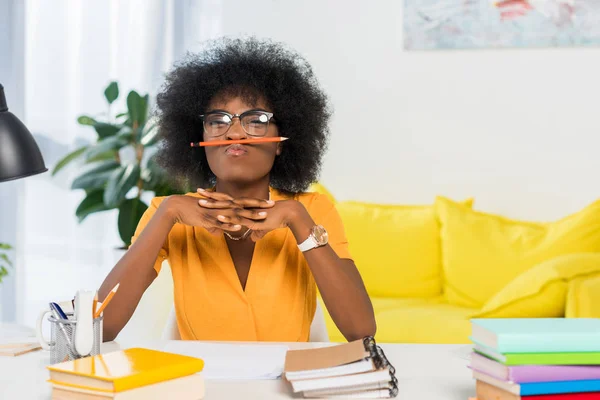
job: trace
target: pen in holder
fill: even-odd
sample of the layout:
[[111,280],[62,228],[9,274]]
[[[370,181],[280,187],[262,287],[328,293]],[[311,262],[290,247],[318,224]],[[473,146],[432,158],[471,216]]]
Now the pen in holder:
[[[73,319],[60,319],[53,316],[47,317],[51,325],[51,341],[47,343],[50,351],[50,360],[51,364],[72,360],[92,355],[96,355],[100,354],[100,346],[102,342],[102,324],[103,316],[101,315],[93,320],[92,330],[89,334],[93,336],[92,340],[91,353],[82,355],[76,351],[75,341],[77,328],[77,321]],[[73,313],[66,313],[69,318],[73,316]]]

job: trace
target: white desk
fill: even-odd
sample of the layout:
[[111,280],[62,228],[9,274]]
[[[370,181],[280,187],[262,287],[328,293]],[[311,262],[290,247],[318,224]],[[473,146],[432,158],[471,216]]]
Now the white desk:
[[[400,344],[380,344],[389,360],[396,369],[396,376],[399,382],[399,400],[466,400],[475,393],[475,385],[467,365],[468,345],[422,345]],[[50,400],[51,387],[46,381],[48,377],[49,352],[38,351],[15,357],[0,357],[0,400]],[[282,380],[262,381],[246,381],[226,382],[206,380],[206,399],[248,400],[255,399],[260,400],[302,398],[293,394],[286,383]],[[102,352],[117,350],[121,347],[115,341],[103,344]],[[301,348],[319,346],[315,343],[289,344],[290,348]],[[156,343],[149,347],[159,348],[161,344]]]

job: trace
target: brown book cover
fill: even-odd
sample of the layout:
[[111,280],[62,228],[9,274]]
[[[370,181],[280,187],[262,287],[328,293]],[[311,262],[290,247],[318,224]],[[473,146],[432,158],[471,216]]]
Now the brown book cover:
[[363,340],[357,340],[344,344],[311,349],[295,350],[287,351],[284,368],[284,372],[291,372],[329,368],[351,363],[370,357],[370,354],[365,348]]
[[478,380],[476,382],[476,394],[477,400],[521,400],[521,396],[505,391],[499,388],[485,382]]

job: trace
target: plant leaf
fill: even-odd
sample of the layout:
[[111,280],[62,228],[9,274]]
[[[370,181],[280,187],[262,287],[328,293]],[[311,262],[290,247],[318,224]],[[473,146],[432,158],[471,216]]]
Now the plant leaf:
[[145,124],[147,118],[149,95],[142,97],[135,91],[131,91],[127,98],[127,104],[129,116],[129,120],[132,126],[136,123],[138,128]]
[[4,266],[0,266],[0,283],[1,283],[3,278],[8,275],[8,271]]
[[82,125],[86,125],[91,126],[97,123],[97,122],[94,118],[87,116],[83,115],[79,117],[78,116],[77,122]]
[[125,120],[122,120],[121,123],[126,126],[131,127],[132,127],[131,121],[130,121],[128,112],[123,113],[117,114],[115,118],[119,119],[120,118],[124,118],[125,116]]
[[0,259],[4,260],[9,266],[12,266],[12,263],[6,254],[0,254]]
[[112,150],[111,150],[104,153],[101,153],[97,155],[86,160],[89,163],[98,161],[111,160],[115,160],[116,151]]
[[76,210],[76,215],[80,223],[89,215],[93,213],[104,211],[111,209],[111,208],[106,206],[103,201],[104,189],[95,189],[89,193],[81,202]]
[[132,123],[135,122],[139,122],[139,105],[141,101],[140,95],[136,91],[132,91],[128,94],[127,101],[127,105],[128,109],[129,119]]
[[148,121],[148,124],[144,128],[142,133],[142,137],[140,143],[144,146],[151,146],[157,143],[159,139],[159,131],[157,123],[154,121]]
[[131,246],[131,239],[134,234],[138,224],[141,218],[148,207],[144,202],[136,198],[128,199],[123,202],[119,208],[118,224],[119,234],[126,247]]
[[84,146],[68,154],[58,161],[54,168],[52,172],[52,176],[56,175],[60,170],[72,161],[76,159],[84,153],[88,148],[88,146]]
[[135,186],[140,176],[140,169],[138,165],[133,163],[123,167],[119,168],[112,173],[107,183],[106,189],[104,193],[104,203],[108,206],[115,206],[121,203],[131,188]]
[[4,250],[8,250],[12,249],[12,246],[8,244],[4,243],[0,243],[0,249]]
[[84,170],[73,182],[71,186],[72,189],[83,189],[87,190],[96,188],[100,188],[104,186],[113,171],[121,165],[114,160],[107,160],[88,164]]
[[123,127],[120,125],[115,125],[102,122],[98,122],[94,124],[93,125],[93,126],[97,133],[99,138],[101,139],[116,135],[120,130]]
[[147,94],[141,99],[143,100],[140,106],[140,114],[141,118],[139,122],[140,127],[145,125],[148,119],[149,98],[149,94]]
[[114,81],[107,86],[107,87],[104,92],[105,97],[109,104],[111,104],[117,99],[119,94],[119,90],[118,83]]
[[121,138],[127,141],[127,142],[131,142],[133,139],[134,134],[132,128],[128,126],[123,126],[117,134],[117,137]]
[[111,136],[103,139],[99,141],[94,145],[89,148],[86,153],[86,159],[89,160],[98,155],[110,151],[117,151],[124,146],[128,144],[128,142],[125,138],[116,136]]

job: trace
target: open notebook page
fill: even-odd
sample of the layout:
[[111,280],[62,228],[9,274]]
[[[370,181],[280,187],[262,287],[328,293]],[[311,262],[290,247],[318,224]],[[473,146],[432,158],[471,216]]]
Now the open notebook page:
[[169,341],[162,349],[163,351],[196,357],[204,360],[205,365],[202,374],[206,380],[243,380],[278,379],[282,374],[288,345],[255,344],[213,343],[189,341]]

